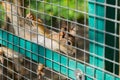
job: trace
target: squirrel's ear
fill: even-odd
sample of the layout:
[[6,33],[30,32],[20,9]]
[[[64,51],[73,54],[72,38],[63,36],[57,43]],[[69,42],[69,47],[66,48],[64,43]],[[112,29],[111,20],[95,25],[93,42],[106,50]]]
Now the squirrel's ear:
[[69,33],[72,35],[76,35],[77,27],[76,25],[71,23],[70,30],[69,28]]
[[29,12],[26,16],[27,17],[35,15],[31,12]]
[[61,35],[59,36],[62,36],[63,39],[65,36],[65,34],[62,30],[59,34]]
[[38,22],[42,23],[42,20],[39,18],[38,17]]
[[27,18],[30,17],[31,13],[28,13],[26,16]]
[[67,27],[67,21],[62,19],[61,21],[60,19],[60,29],[63,30],[67,31],[68,30]]

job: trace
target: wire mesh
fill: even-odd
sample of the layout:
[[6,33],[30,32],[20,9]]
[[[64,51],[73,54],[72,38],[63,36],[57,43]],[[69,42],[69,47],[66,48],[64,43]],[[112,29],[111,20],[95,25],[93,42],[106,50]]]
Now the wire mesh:
[[120,0],[1,0],[0,3],[0,43],[0,62],[1,60],[0,68],[0,80],[119,80],[120,71],[119,56],[119,28]]

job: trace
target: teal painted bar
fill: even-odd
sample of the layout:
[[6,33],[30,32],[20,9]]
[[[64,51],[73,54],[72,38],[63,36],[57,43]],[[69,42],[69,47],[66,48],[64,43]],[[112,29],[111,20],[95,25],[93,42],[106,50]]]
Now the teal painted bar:
[[[116,80],[120,80],[120,78],[115,77],[100,70],[98,70],[92,67],[88,66],[85,65],[72,59],[70,59],[67,57],[63,55],[52,51],[39,45],[26,40],[11,34],[7,32],[0,29],[0,44],[1,44],[8,47],[9,49],[10,47],[7,45],[11,44],[13,47],[13,48],[10,48],[15,50],[15,51],[19,52],[29,58],[30,58],[39,63],[41,63],[45,65],[47,67],[61,73],[62,74],[68,76],[68,77],[73,79],[74,80],[75,80],[74,70],[77,69],[81,70],[82,71],[86,74],[90,76],[90,77],[86,76],[85,79],[86,80],[94,80],[91,77],[96,77],[97,80],[101,80],[101,77],[98,75],[103,75],[103,77],[104,75],[103,80],[110,80],[112,77],[112,79],[114,78]],[[12,44],[10,43],[11,39],[5,37],[8,37],[9,36],[13,37]],[[57,58],[60,58],[58,59],[60,60],[56,59],[55,58],[54,56],[57,56]],[[14,47],[14,46],[18,48],[16,49],[14,49]],[[76,66],[72,66],[73,63],[74,65],[77,64]],[[7,35],[4,36],[3,33]],[[17,45],[19,46],[15,46],[16,43]],[[5,42],[6,44],[3,43]],[[23,46],[21,45],[24,44]],[[19,42],[17,43],[15,42]],[[53,57],[53,53],[54,55]],[[56,61],[58,62],[55,62]]]
[[97,80],[103,80],[104,78],[104,72],[100,71],[102,70],[97,70],[97,68],[95,74]]
[[61,73],[65,75],[69,74],[67,73],[68,71],[69,70],[65,67],[61,66]]
[[53,60],[58,63],[60,63],[60,54],[59,54],[55,52],[53,54]]
[[76,61],[75,61],[71,59],[69,59],[69,68],[73,69],[74,71],[76,68]]
[[[115,34],[119,34],[120,33],[115,33],[115,22],[109,21],[110,20],[106,20],[99,18],[95,17],[97,16],[105,18],[104,17],[115,20],[115,15],[118,13],[115,13],[115,8],[108,6],[107,5],[105,9],[105,6],[100,4],[96,4],[96,2],[103,3],[104,3],[104,0],[89,0],[89,39],[98,43],[90,42],[89,49],[91,55],[90,56],[90,64],[91,64],[104,69],[111,72],[114,72],[113,65],[115,65],[111,62],[103,60],[102,58],[94,57],[94,54],[98,56],[112,60],[116,61],[114,62],[119,62],[119,57],[118,53],[120,52],[116,51],[115,55],[114,53],[114,49],[102,46],[103,45],[96,44],[99,43],[104,44],[109,46],[114,47],[114,44],[115,45],[115,36],[113,36],[109,34],[103,32],[97,31],[97,30],[100,30],[111,33]],[[106,3],[105,4],[115,5],[115,0],[106,0]],[[118,74],[118,67],[120,66],[116,65],[115,66],[115,74]],[[116,43],[117,45],[119,40],[117,37],[116,39]],[[117,57],[116,58],[116,60],[114,60],[113,56]],[[116,48],[118,48],[118,44],[117,46],[115,46]],[[117,30],[120,30],[118,28],[117,26]],[[110,66],[107,65],[112,65]],[[95,29],[96,29],[97,29],[96,31]],[[118,32],[120,31],[116,31]],[[95,2],[92,2],[93,1]],[[107,12],[104,12],[105,11]]]
[[95,73],[94,68],[87,66],[86,69],[86,74],[92,77],[96,77],[94,75]]
[[61,55],[61,64],[65,66],[67,66],[68,62],[68,58],[64,56]]
[[53,63],[53,69],[56,71],[60,72],[60,68],[61,66],[59,64],[55,63]]
[[73,78],[71,79],[75,80],[74,71],[70,69],[68,71],[68,77]]
[[0,33],[0,43],[2,43],[2,35],[3,35],[1,30]]
[[[104,23],[105,25],[105,20],[94,17],[97,16],[104,17],[105,15],[105,11],[104,13],[105,9],[104,11],[105,7],[104,6],[99,4],[95,4],[94,2],[90,2],[93,1],[93,0],[89,0],[89,5],[88,3],[89,9],[89,24],[88,22],[89,26],[89,39],[96,42],[98,42],[96,43],[92,42],[91,41],[89,47],[90,55],[91,53],[89,60],[90,58],[90,64],[94,65],[101,68],[104,68],[104,60],[101,58],[95,57],[94,54],[104,58],[104,53],[105,49],[104,46],[102,46],[98,44],[97,43],[101,43],[104,44],[105,42],[104,35],[105,37],[104,33],[99,31],[100,30],[104,31],[105,26]],[[104,3],[104,0],[94,0],[96,2]]]
[[52,69],[52,61],[48,60],[46,60],[46,66]]
[[[115,27],[115,22],[114,22],[107,20],[102,19],[95,17],[97,16],[109,18],[114,20],[117,13],[115,13],[115,8],[108,6],[106,6],[106,9],[104,5],[96,4],[96,2],[102,3],[113,5],[115,5],[116,0],[106,0],[106,3],[105,2],[105,0],[89,0],[89,20],[88,18],[89,22],[89,39],[98,43],[106,44],[107,45],[113,47],[115,44],[115,36],[113,36],[109,34],[104,34],[104,33],[99,31],[95,31],[95,29],[100,30],[111,33],[115,34]],[[118,53],[120,52],[116,51],[115,51],[116,53],[114,54],[114,49],[102,46],[93,42],[90,42],[89,49],[91,55],[90,56],[90,64],[91,64],[98,67],[102,68],[108,71],[113,73],[113,66],[114,64],[112,62],[106,61],[100,58],[92,56],[95,54],[98,56],[112,60],[116,61],[114,62],[119,62],[119,57]],[[118,79],[113,76],[108,75],[110,74],[105,74],[105,79],[108,80],[116,80]],[[96,73],[96,75],[98,79],[99,80],[104,80],[102,79],[98,76],[97,75],[104,74],[102,72],[97,70]],[[118,74],[119,72],[117,71],[119,71],[118,67],[120,66],[116,65],[115,66],[115,73],[113,74]],[[116,43],[117,45],[119,40],[117,37],[116,39]],[[117,57],[116,58],[116,60],[114,60],[113,56]],[[119,49],[118,46],[119,45],[114,46]],[[120,30],[118,28],[118,24],[117,26],[117,30]],[[118,33],[116,33],[116,34],[120,34]],[[110,65],[112,66],[107,66]],[[118,32],[120,31],[116,31]],[[107,12],[104,12],[105,11]]]
[[50,59],[51,60],[52,60],[52,56],[53,54],[51,50],[46,49],[46,57]]
[[81,72],[85,73],[85,65],[81,64],[82,63],[77,62],[77,69],[83,71]]
[[108,74],[105,74],[105,79],[108,80],[115,80],[115,77],[112,76]]

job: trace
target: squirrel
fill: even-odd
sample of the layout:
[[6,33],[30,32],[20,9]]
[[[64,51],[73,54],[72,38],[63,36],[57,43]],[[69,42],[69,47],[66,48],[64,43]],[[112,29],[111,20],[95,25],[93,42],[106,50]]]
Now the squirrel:
[[[8,68],[9,68],[9,69],[5,69],[7,72],[7,74],[10,74],[8,75],[12,77],[12,74],[16,75],[14,77],[15,80],[22,78],[23,77],[21,77],[15,73],[18,73],[22,75],[24,75],[28,73],[26,69],[22,66],[23,62],[23,59],[21,58],[22,56],[18,53],[19,55],[14,54],[17,53],[17,52],[13,51],[13,50],[3,46],[1,47],[0,48],[0,62],[5,66]],[[11,69],[12,70],[8,70],[10,69]],[[16,72],[13,72],[14,71]]]
[[[60,31],[61,32],[50,31],[48,28],[44,27],[42,20],[40,18],[36,19],[36,17],[32,14],[34,13],[28,13],[26,16],[26,18],[31,22],[28,24],[32,25],[32,28],[35,29],[35,28],[39,30],[38,31],[38,33],[43,36],[37,37],[39,38],[38,42],[44,43],[44,39],[41,38],[44,38],[44,33],[45,35],[45,42],[46,40],[45,45],[49,48],[51,48],[51,44],[53,46],[52,49],[55,50],[60,47],[60,50],[61,52],[68,53],[76,53],[76,50],[71,47],[75,44],[75,37],[74,37],[76,32],[75,31],[76,27],[70,27],[68,30],[67,27],[66,22],[64,21],[61,22],[65,24],[64,25],[62,24]],[[59,49],[57,50],[58,52],[59,50]],[[50,38],[51,40],[49,40]],[[38,25],[38,28],[37,27]],[[67,33],[68,32],[70,33]],[[52,44],[51,42],[52,41]]]
[[[57,41],[62,40],[60,39],[64,38],[65,34],[64,30],[65,32],[67,29],[65,25],[62,27],[61,28],[59,33],[58,31],[58,33],[54,31],[50,31],[49,29],[44,26],[42,20],[40,18],[36,19],[37,18],[33,15],[34,14],[30,12],[30,14],[29,12],[26,16],[27,20],[28,18],[31,22],[30,26],[31,25],[34,26],[32,27],[37,29],[37,25],[38,27],[38,32],[40,35],[44,35],[45,33],[45,37],[50,38]],[[63,23],[64,23],[64,22],[63,21]],[[65,26],[65,27],[64,28],[64,26]]]

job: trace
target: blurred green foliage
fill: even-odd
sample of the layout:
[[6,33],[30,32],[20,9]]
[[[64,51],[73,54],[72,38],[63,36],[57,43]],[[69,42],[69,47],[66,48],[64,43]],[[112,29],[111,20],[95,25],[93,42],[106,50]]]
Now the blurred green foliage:
[[[83,0],[26,0],[25,3],[25,5],[28,5],[28,9],[26,11],[27,14],[30,10],[31,11],[35,14],[38,14],[38,18],[39,16],[40,18],[45,20],[47,23],[51,23],[51,18],[52,20],[53,16],[58,16],[63,17],[70,20],[74,20],[76,19],[80,21],[84,20],[84,15],[86,15],[80,12],[87,12],[88,10],[87,4],[88,5],[87,1]],[[2,19],[4,19],[3,15],[4,17],[4,13],[0,11],[0,14],[2,14],[2,16],[0,16],[0,19],[4,20]],[[4,10],[3,9],[0,5],[0,10]]]
[[[84,14],[80,12],[87,12],[88,10],[87,4],[88,5],[87,1],[83,0],[41,0],[37,1],[35,0],[30,0],[30,5],[28,6],[32,9],[31,11],[35,13],[36,13],[36,10],[38,10],[38,15],[40,11],[41,16],[42,14],[44,15],[40,17],[43,18],[43,16],[45,20],[49,21],[51,17],[49,16],[60,16],[66,18],[70,20],[81,19],[83,19],[85,14]],[[28,10],[27,11],[28,13]]]
[[4,23],[4,19],[5,13],[3,8],[0,4],[0,28]]

